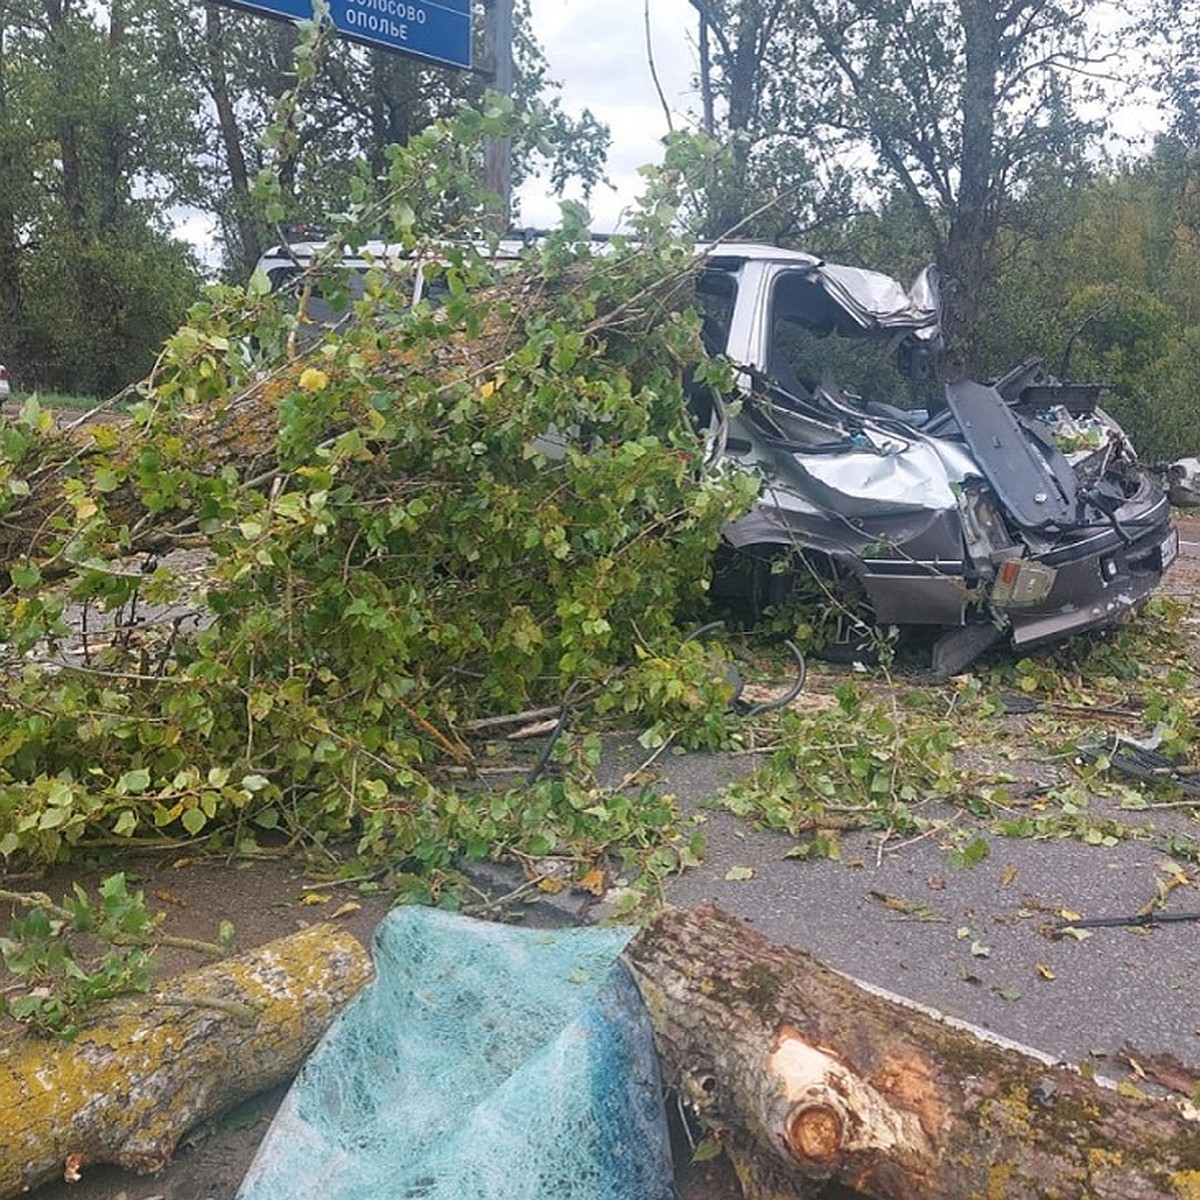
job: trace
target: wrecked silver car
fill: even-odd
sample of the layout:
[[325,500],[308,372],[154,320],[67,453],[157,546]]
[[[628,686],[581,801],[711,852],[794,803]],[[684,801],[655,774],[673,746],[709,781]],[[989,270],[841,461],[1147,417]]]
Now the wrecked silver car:
[[698,394],[695,408],[722,458],[763,478],[759,505],[724,531],[737,565],[715,585],[748,589],[757,608],[779,603],[805,577],[855,595],[838,636],[853,648],[863,642],[863,624],[934,629],[933,668],[941,676],[960,671],[1001,636],[1022,648],[1110,625],[1146,599],[1178,552],[1178,539],[1164,492],[1140,466],[1126,436],[1098,405],[1099,388],[1058,384],[1032,360],[990,384],[965,380],[919,389],[887,363],[921,364],[941,349],[937,279],[929,269],[908,289],[886,276],[769,246],[731,243],[712,247],[697,288],[707,350],[727,355],[739,369],[738,401]]

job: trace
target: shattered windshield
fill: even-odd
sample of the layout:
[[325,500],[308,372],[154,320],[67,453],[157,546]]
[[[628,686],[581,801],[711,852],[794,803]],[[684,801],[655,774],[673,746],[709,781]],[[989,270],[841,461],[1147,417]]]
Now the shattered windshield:
[[[889,407],[896,415],[939,408],[939,387],[932,368],[932,356],[938,347],[935,312],[893,280],[865,271],[817,264],[777,274],[771,287],[764,361],[752,362],[782,390],[800,401],[810,401],[820,387],[854,404]],[[714,260],[697,281],[696,305],[702,317],[701,336],[707,353],[716,354],[726,351],[737,299],[736,261]]]

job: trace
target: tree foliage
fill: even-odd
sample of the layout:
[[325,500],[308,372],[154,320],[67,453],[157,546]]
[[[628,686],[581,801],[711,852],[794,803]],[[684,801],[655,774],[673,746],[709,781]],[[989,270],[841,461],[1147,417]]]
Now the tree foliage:
[[[703,205],[704,227],[708,236],[759,236],[778,242],[813,227],[818,173],[816,158],[822,151],[808,124],[796,118],[797,65],[789,60],[785,31],[795,15],[792,0],[690,0],[699,17],[700,80],[704,135],[721,140],[726,149],[706,185]],[[820,200],[828,204],[828,189]]]
[[[845,212],[847,196],[866,207],[882,194],[902,194],[922,233],[926,247],[953,285],[948,291],[948,324],[961,359],[971,365],[975,338],[997,270],[997,240],[1011,210],[1038,172],[1051,162],[1061,174],[1081,167],[1092,130],[1079,114],[1079,80],[1105,62],[1104,52],[1091,44],[1084,5],[1027,0],[998,5],[989,0],[893,0],[867,3],[790,0],[694,1],[710,28],[733,30],[713,61],[713,91],[722,98],[734,144],[755,145],[765,160],[789,143],[802,151],[771,159],[775,166],[792,157],[794,186],[807,186],[812,176],[832,186],[836,211]],[[739,55],[743,30],[751,33],[749,54]],[[787,186],[777,171],[768,173],[777,192]],[[887,261],[873,264],[897,270],[912,264]]]
[[978,342],[978,358],[985,372],[999,374],[1025,355],[1040,355],[1054,373],[1107,386],[1105,405],[1133,433],[1141,455],[1154,462],[1194,454],[1200,445],[1192,398],[1198,309],[1193,281],[1199,265],[1193,176],[1185,149],[1172,137],[1163,137],[1148,158],[1068,184],[1048,173],[1021,200],[999,242],[1001,267],[988,310],[989,321]]
[[[643,853],[674,856],[670,804],[652,821],[626,798],[551,778],[514,794],[457,798],[443,787],[446,767],[471,771],[478,758],[465,728],[473,717],[545,703],[608,704],[696,729],[728,700],[728,684],[706,648],[684,643],[677,619],[698,601],[721,524],[750,499],[750,482],[715,471],[686,415],[686,367],[702,358],[690,297],[691,247],[668,234],[675,201],[656,190],[632,242],[597,257],[585,232],[570,224],[525,263],[498,279],[485,247],[429,240],[448,193],[459,211],[481,211],[472,169],[478,136],[505,131],[501,120],[467,112],[452,125],[436,123],[394,154],[389,204],[371,209],[366,228],[387,227],[391,241],[432,255],[446,298],[411,308],[387,272],[372,273],[347,325],[293,358],[295,313],[276,296],[221,288],[169,342],[126,427],[90,426],[88,446],[67,452],[34,407],[3,443],[6,520],[19,523],[49,485],[57,498],[37,556],[13,565],[1,615],[8,681],[0,719],[0,852],[51,861],[87,838],[210,834],[244,848],[269,829],[306,842],[356,835],[363,849],[441,870],[457,852],[494,853],[513,845],[541,854],[561,843],[585,858],[626,837]],[[78,661],[65,651],[69,614],[172,599],[182,581],[165,559],[136,565],[178,539],[209,556],[204,621],[153,637],[120,636]],[[205,430],[227,433],[232,452],[221,461]],[[345,226],[338,238],[354,245],[363,227]]]

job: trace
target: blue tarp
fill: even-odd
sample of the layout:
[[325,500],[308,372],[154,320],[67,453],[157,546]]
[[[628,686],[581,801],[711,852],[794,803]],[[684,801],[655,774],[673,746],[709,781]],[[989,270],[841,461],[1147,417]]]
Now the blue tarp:
[[237,1195],[240,1200],[666,1200],[672,1195],[672,1173],[658,1068],[648,1020],[634,984],[618,957],[631,931],[600,928],[533,930],[477,921],[427,909],[408,907],[395,910],[379,925],[372,946],[378,977],[336,1020],[289,1091]]

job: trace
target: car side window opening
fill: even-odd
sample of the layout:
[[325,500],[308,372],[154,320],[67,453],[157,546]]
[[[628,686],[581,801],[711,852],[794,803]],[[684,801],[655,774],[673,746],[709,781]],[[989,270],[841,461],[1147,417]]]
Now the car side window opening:
[[[704,272],[697,281],[694,304],[701,317],[700,339],[705,351],[712,358],[726,351],[737,289],[736,280],[727,271],[710,269]],[[710,386],[689,376],[687,387],[689,412],[697,429],[704,430],[710,426],[714,415],[714,398]]]
[[794,397],[808,401],[821,387],[867,412],[881,403],[895,411],[924,408],[927,400],[916,384],[897,366],[893,336],[863,329],[832,301],[819,282],[803,271],[782,274],[772,285],[767,370],[773,381]]
[[725,270],[712,269],[704,272],[697,283],[696,306],[701,316],[701,339],[705,350],[711,357],[723,353],[727,347],[732,317],[736,300],[737,286],[735,278]]

